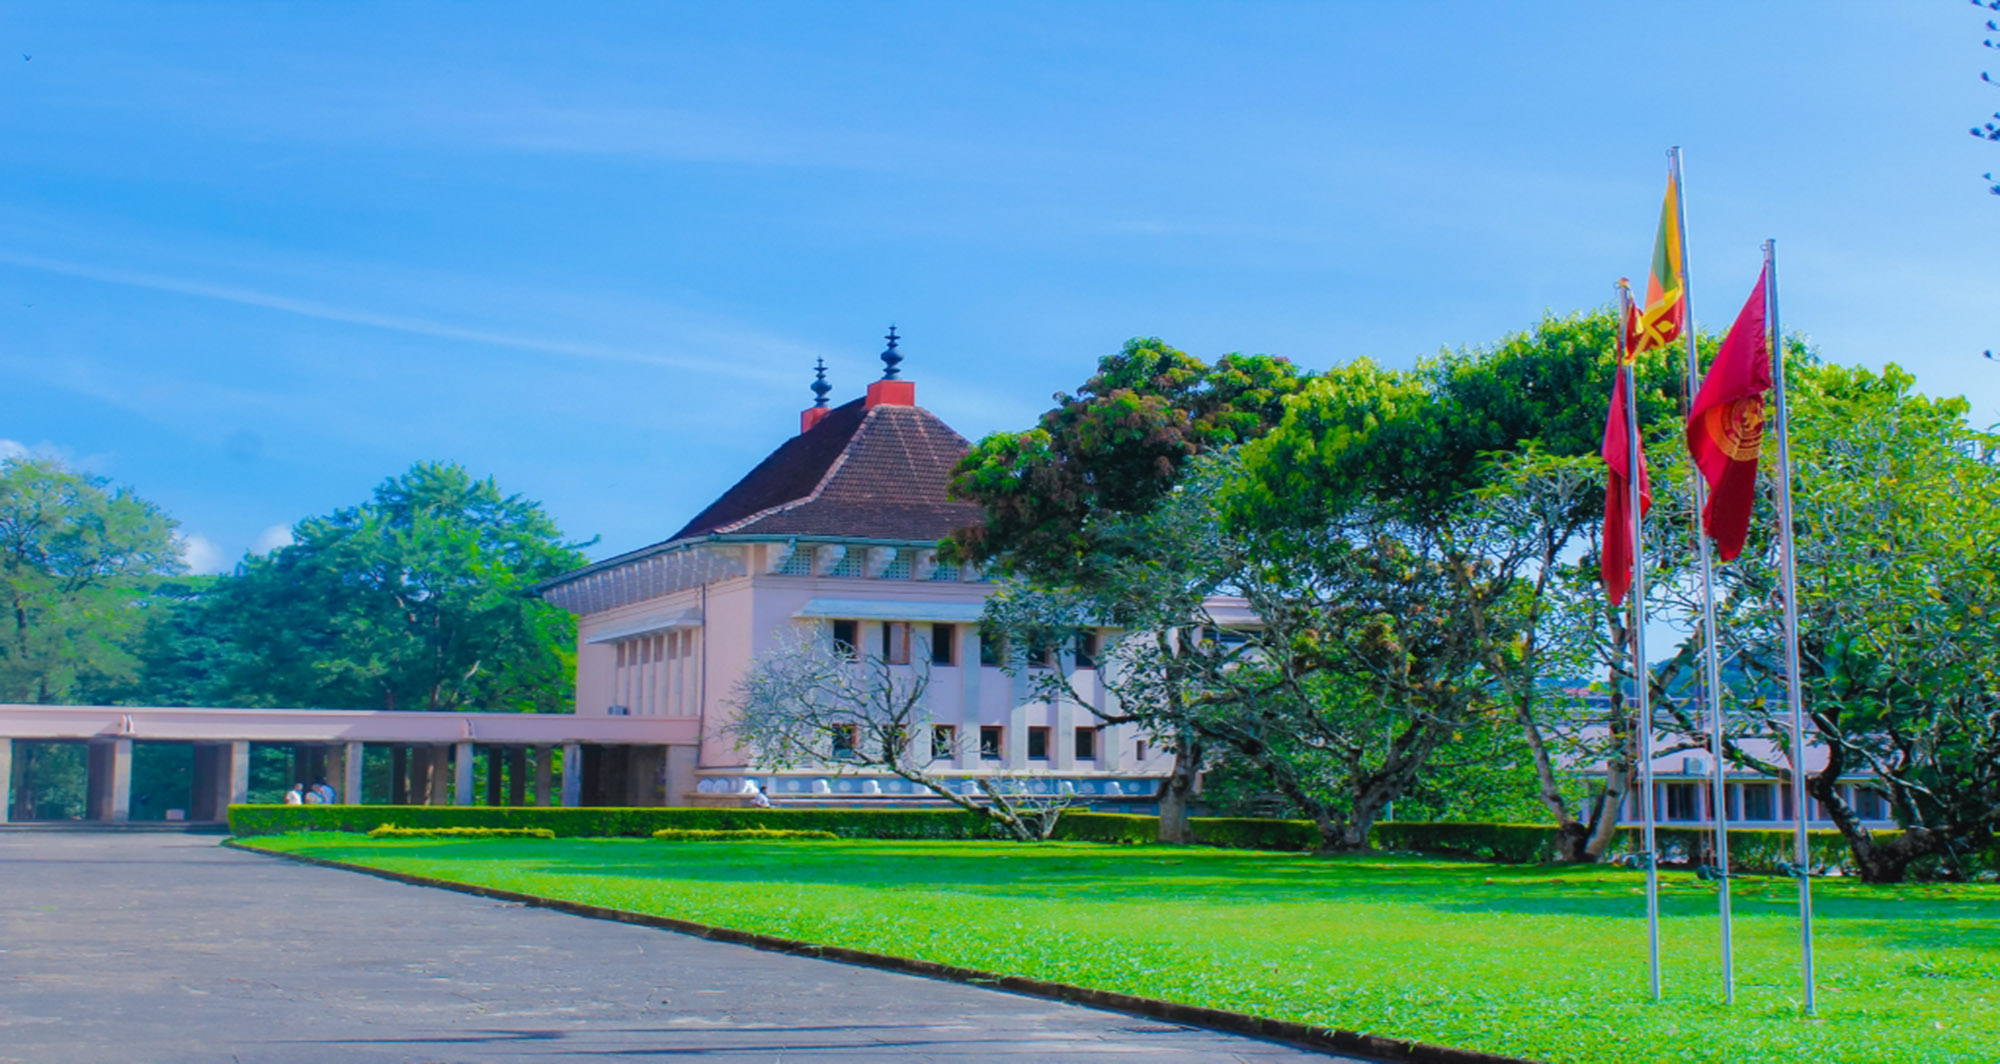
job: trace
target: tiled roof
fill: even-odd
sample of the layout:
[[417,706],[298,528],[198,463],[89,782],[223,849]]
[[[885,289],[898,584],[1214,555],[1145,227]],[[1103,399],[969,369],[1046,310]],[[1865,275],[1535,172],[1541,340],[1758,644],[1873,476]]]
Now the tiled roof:
[[915,406],[881,405],[866,407],[861,399],[831,410],[815,427],[787,441],[671,538],[675,540],[711,534],[802,535],[930,541],[981,520],[978,505],[948,500],[945,489],[951,470],[969,449],[969,443],[927,410]]

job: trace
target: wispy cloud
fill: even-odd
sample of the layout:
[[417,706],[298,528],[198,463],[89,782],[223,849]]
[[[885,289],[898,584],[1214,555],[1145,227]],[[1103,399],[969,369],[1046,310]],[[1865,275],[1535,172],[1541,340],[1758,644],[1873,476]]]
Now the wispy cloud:
[[679,356],[602,344],[581,343],[486,329],[466,327],[419,317],[354,308],[211,281],[95,265],[0,249],[0,264],[120,286],[133,287],[266,309],[305,317],[413,335],[563,357],[640,364],[757,381],[777,380],[774,372],[737,361]]

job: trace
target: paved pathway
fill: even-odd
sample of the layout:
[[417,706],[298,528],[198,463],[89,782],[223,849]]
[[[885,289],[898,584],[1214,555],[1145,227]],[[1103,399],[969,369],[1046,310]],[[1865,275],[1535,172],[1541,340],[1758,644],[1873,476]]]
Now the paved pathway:
[[694,1058],[724,1060],[1101,1060],[1271,1061],[1335,1059],[1291,1047],[957,984],[767,952],[652,929],[594,920],[222,849],[212,835],[0,832],[0,1062],[442,1062]]

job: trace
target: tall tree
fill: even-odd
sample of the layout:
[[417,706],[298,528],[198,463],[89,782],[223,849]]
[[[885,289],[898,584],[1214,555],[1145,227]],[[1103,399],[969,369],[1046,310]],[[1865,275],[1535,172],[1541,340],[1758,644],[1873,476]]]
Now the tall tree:
[[[1931,399],[1913,392],[1913,377],[1893,365],[1883,371],[1805,364],[1789,368],[1802,685],[1813,742],[1827,752],[1823,764],[1807,778],[1807,790],[1847,839],[1864,880],[1899,881],[1920,857],[1962,866],[1964,855],[1989,845],[2000,828],[2000,633],[1992,618],[2000,614],[2000,438],[1968,426],[1964,399]],[[1776,510],[1767,496],[1753,522],[1753,538],[1739,562],[1721,567],[1723,641],[1744,672],[1734,699],[1740,708],[1727,754],[1734,762],[1789,781],[1792,762],[1783,686],[1785,661],[1775,537]],[[1887,837],[1870,830],[1843,778],[1871,776],[1902,831]],[[1682,716],[1682,728],[1694,732],[1700,722]]]
[[[1455,737],[1504,713],[1517,720],[1541,781],[1542,802],[1563,827],[1569,853],[1584,858],[1619,794],[1597,794],[1583,820],[1560,776],[1566,752],[1550,741],[1551,715],[1573,724],[1578,705],[1552,681],[1573,680],[1579,657],[1549,631],[1565,614],[1548,610],[1550,597],[1574,586],[1575,563],[1601,514],[1602,484],[1590,459],[1602,437],[1617,332],[1610,312],[1549,319],[1492,347],[1449,353],[1409,371],[1389,371],[1363,359],[1316,378],[1289,406],[1283,423],[1243,451],[1250,478],[1230,503],[1234,521],[1276,567],[1303,582],[1296,596],[1271,578],[1272,610],[1301,609],[1312,614],[1314,681],[1300,690],[1349,700],[1345,706],[1302,697],[1291,708],[1308,717],[1269,729],[1286,740],[1266,748],[1274,773],[1289,756],[1322,780],[1342,780],[1342,846],[1365,837],[1365,822],[1421,780],[1430,758]],[[1641,360],[1638,396],[1643,419],[1670,420],[1679,376],[1665,355]],[[1298,742],[1308,733],[1344,750],[1344,764]],[[1385,747],[1361,741],[1368,734],[1391,736]],[[1622,748],[1611,751],[1614,766],[1630,759]]]
[[[1159,633],[1199,629],[1209,624],[1194,589],[1215,587],[1218,577],[1212,567],[1184,558],[1153,567],[1162,557],[1160,536],[1201,535],[1201,522],[1190,523],[1186,513],[1162,515],[1198,457],[1232,448],[1266,433],[1283,416],[1284,402],[1308,379],[1286,359],[1257,355],[1228,354],[1209,364],[1154,339],[1133,339],[1117,354],[1100,360],[1096,373],[1073,394],[1057,393],[1054,407],[1028,432],[992,434],[974,447],[953,473],[951,492],[983,506],[982,524],[957,533],[946,546],[959,557],[1020,575],[1049,593],[997,620],[1021,646],[1033,637],[1037,614],[1062,599],[1071,608]],[[1204,757],[1198,733],[1186,723],[1199,701],[1185,701],[1175,687],[1150,684],[1155,672],[1142,668],[1129,672],[1128,708],[1111,720],[1142,722],[1177,762],[1163,798],[1162,842],[1187,842],[1187,804]],[[1204,662],[1160,643],[1148,659],[1159,675],[1191,679]],[[1138,655],[1136,642],[1123,650]]]
[[163,511],[124,488],[111,489],[105,480],[70,470],[52,460],[15,458],[0,462],[0,604],[5,606],[4,637],[0,637],[0,701],[53,703],[73,700],[82,691],[129,677],[137,665],[126,644],[143,620],[142,604],[162,579],[182,571],[181,549],[173,537],[175,524]]
[[1174,489],[1190,459],[1261,436],[1282,416],[1284,400],[1306,380],[1287,359],[1229,353],[1211,365],[1154,339],[1135,339],[1099,363],[1096,373],[1073,395],[1061,392],[1033,430],[989,435],[970,451],[954,472],[950,486],[954,496],[981,504],[983,523],[954,535],[950,547],[962,558],[1056,581],[1088,581],[1106,547],[1093,530],[1094,521],[1147,514]]
[[[196,618],[179,618],[156,646],[148,676],[166,695],[219,704],[429,710],[563,711],[572,704],[574,619],[528,593],[531,585],[583,564],[583,557],[534,501],[502,493],[491,479],[478,480],[457,465],[422,463],[379,486],[368,503],[302,521],[294,529],[292,544],[246,563],[193,601]],[[207,654],[206,682],[185,665],[189,654]]]

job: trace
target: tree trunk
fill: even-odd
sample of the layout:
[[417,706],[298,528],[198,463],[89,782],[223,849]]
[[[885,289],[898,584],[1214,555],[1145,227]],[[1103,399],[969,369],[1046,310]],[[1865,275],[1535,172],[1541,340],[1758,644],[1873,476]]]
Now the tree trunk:
[[1159,823],[1157,841],[1164,844],[1185,845],[1195,841],[1190,821],[1192,792],[1199,775],[1200,753],[1198,744],[1183,742],[1181,750],[1177,753],[1173,772],[1163,784],[1160,795]]

